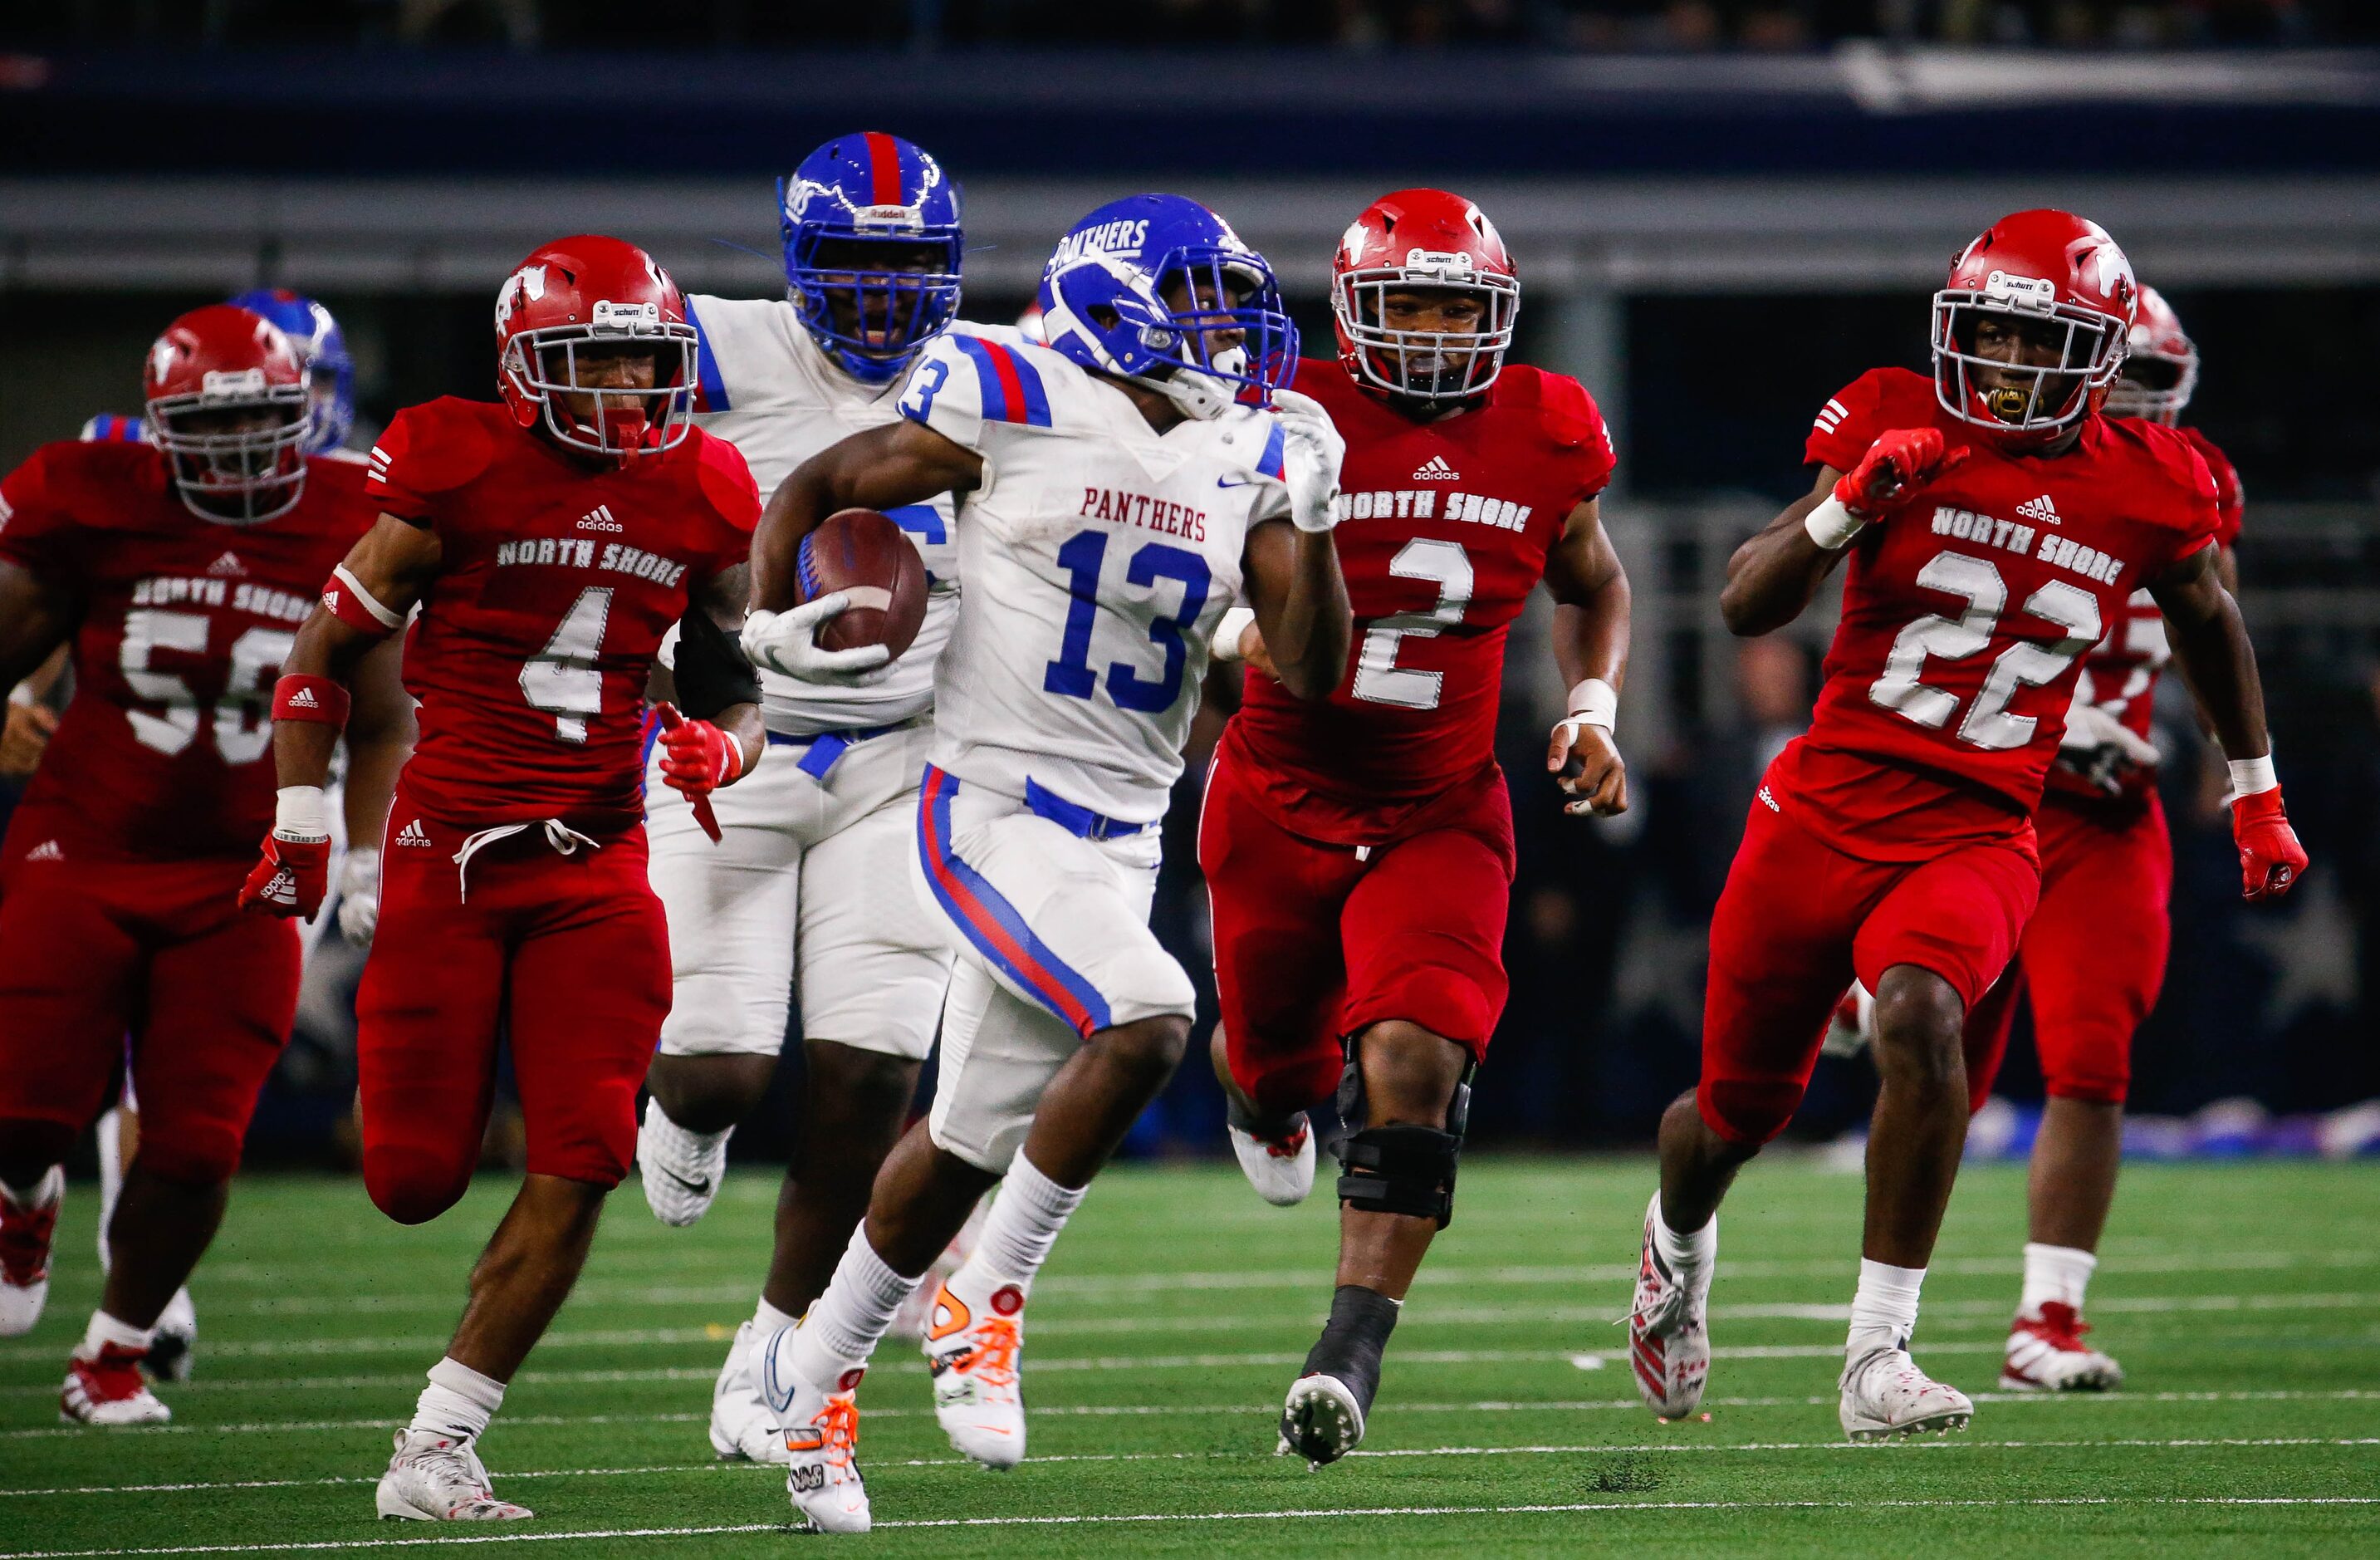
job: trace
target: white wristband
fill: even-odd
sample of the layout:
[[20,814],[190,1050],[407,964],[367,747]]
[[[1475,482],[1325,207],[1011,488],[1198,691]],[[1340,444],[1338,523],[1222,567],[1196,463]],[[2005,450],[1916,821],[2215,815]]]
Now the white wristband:
[[1614,728],[1619,694],[1610,685],[1601,678],[1590,677],[1582,680],[1571,689],[1568,698],[1568,721],[1598,727],[1609,733]]
[[1255,622],[1255,613],[1251,607],[1234,606],[1226,611],[1219,622],[1210,640],[1212,656],[1220,662],[1231,663],[1242,660],[1242,637],[1246,628]]
[[30,684],[20,682],[9,690],[7,701],[10,705],[30,708],[41,702]]
[[329,835],[325,791],[320,786],[295,786],[280,787],[277,794],[274,834],[294,839],[326,839]]
[[2232,790],[2240,796],[2252,795],[2277,789],[2278,783],[2273,759],[2269,751],[2266,755],[2252,759],[2229,761],[2228,765]]
[[1830,494],[1804,518],[1803,526],[1806,532],[1816,545],[1828,551],[1840,551],[1852,541],[1868,522],[1852,512],[1840,499]]

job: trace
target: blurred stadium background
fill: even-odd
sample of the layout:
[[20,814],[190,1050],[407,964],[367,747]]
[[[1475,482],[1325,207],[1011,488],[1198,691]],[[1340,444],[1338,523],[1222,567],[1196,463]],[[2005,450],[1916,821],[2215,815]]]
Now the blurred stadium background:
[[[0,20],[0,457],[10,465],[102,410],[134,411],[141,351],[176,311],[257,284],[296,286],[334,308],[357,355],[367,424],[438,393],[492,393],[488,300],[518,255],[558,233],[609,230],[650,247],[690,290],[764,297],[780,288],[771,179],[819,140],[858,126],[893,129],[932,148],[967,188],[969,316],[1004,320],[1023,308],[1051,239],[1083,209],[1135,188],[1174,188],[1213,203],[1276,262],[1314,350],[1328,351],[1328,257],[1344,222],[1382,189],[1435,181],[1475,197],[1501,225],[1524,273],[1521,358],[1583,377],[1612,420],[1622,464],[1606,511],[1635,586],[1636,650],[1621,725],[1637,805],[1609,825],[1564,820],[1536,767],[1560,691],[1534,629],[1516,635],[1504,732],[1523,839],[1509,949],[1514,993],[1474,1113],[1480,1139],[1573,1148],[1639,1143],[1695,1068],[1705,927],[1761,765],[1806,719],[1828,619],[1755,643],[1727,637],[1715,601],[1727,552],[1807,481],[1798,460],[1811,409],[1866,366],[1924,362],[1927,299],[1954,248],[2004,210],[2063,204],[2103,222],[2177,306],[2205,356],[2193,420],[2233,455],[2248,485],[2241,570],[2293,813],[2317,864],[2304,889],[2277,909],[2246,910],[2210,764],[2175,683],[2160,727],[2179,857],[2173,973],[2135,1057],[2141,1152],[2349,1152],[2379,1140],[2380,1066],[2380,11],[2362,0],[886,0],[874,6],[679,0],[666,8],[598,0],[55,0]],[[327,958],[255,1131],[253,1160],[335,1162],[352,1085],[344,1014],[355,965]],[[1172,821],[1160,928],[1193,968],[1205,968],[1205,909],[1192,858],[1196,764]],[[1220,1098],[1194,1062],[1138,1135],[1148,1154],[1219,1150]],[[1865,1116],[1864,1065],[1828,1063],[1795,1131],[1826,1139]],[[2022,1031],[1988,1140],[2021,1151],[2034,1079]],[[738,1153],[782,1153],[786,1123],[772,1108],[736,1139]]]

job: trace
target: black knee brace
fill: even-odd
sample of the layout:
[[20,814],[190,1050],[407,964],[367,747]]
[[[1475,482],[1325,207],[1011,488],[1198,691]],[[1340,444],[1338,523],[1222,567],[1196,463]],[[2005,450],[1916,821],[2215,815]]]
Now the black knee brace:
[[1450,1225],[1461,1147],[1467,1122],[1472,1066],[1467,1065],[1448,1108],[1445,1129],[1406,1125],[1368,1127],[1356,1040],[1345,1042],[1346,1060],[1335,1102],[1342,1126],[1330,1146],[1343,1168],[1336,1188],[1342,1202],[1363,1210],[1434,1219],[1441,1229]]

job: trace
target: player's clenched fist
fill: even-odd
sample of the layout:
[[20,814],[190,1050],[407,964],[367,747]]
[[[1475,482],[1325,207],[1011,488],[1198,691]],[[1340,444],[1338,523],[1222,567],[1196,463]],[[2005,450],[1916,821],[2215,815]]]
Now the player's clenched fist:
[[686,718],[672,703],[660,702],[655,708],[662,728],[662,761],[661,765],[665,784],[690,798],[706,794],[740,777],[743,766],[742,746],[712,722]]
[[1547,770],[1555,775],[1557,785],[1572,798],[1563,808],[1568,815],[1617,815],[1628,806],[1625,767],[1610,732],[1617,708],[1617,691],[1600,678],[1587,678],[1572,690],[1569,713],[1552,727],[1546,761]]
[[1284,480],[1292,500],[1292,521],[1301,530],[1318,533],[1330,531],[1337,522],[1340,473],[1345,452],[1345,442],[1318,400],[1284,389],[1274,394],[1275,408],[1284,436]]
[[2232,823],[2243,873],[2243,897],[2252,902],[2286,895],[2309,864],[2309,859],[2287,818],[2277,786],[2238,796],[2232,805]]
[[1943,433],[1937,428],[1888,430],[1874,440],[1855,469],[1839,480],[1832,493],[1835,498],[1861,519],[1872,520],[1913,495],[1915,492],[1964,463],[1970,454],[1969,448],[1947,449]]
[[283,786],[278,794],[275,826],[261,843],[261,859],[247,877],[238,896],[238,908],[283,918],[310,919],[319,911],[327,893],[331,845],[323,791],[314,786]]

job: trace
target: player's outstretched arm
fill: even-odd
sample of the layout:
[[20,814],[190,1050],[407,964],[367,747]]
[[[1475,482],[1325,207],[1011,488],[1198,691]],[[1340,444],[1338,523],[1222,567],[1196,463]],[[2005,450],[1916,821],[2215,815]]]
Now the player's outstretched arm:
[[1568,813],[1618,814],[1628,806],[1625,767],[1612,737],[1619,690],[1623,683],[1630,648],[1631,586],[1599,518],[1599,500],[1589,499],[1573,509],[1548,559],[1544,579],[1556,603],[1552,637],[1556,661],[1570,692],[1564,719],[1552,728],[1546,765],[1573,799],[1564,806]]
[[2242,866],[2244,896],[2252,901],[2287,894],[2309,861],[2287,820],[2275,771],[2254,652],[2236,602],[2222,581],[2216,548],[2198,549],[2148,586],[2166,620],[2174,656],[2228,760],[2234,791],[2233,827]]

